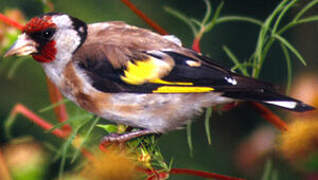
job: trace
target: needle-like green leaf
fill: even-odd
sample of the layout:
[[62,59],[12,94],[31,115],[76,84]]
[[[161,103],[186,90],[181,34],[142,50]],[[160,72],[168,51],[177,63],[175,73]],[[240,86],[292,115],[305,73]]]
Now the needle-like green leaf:
[[293,53],[294,53],[301,62],[302,64],[306,66],[307,64],[305,60],[298,51],[298,50],[291,45],[286,39],[281,36],[280,36],[277,34],[276,34],[273,36],[277,39]]
[[287,68],[287,81],[286,94],[290,94],[289,93],[291,87],[292,77],[292,65],[291,58],[289,54],[288,50],[281,42],[280,45],[284,54],[286,62]]
[[225,51],[228,56],[239,70],[244,74],[242,75],[248,76],[249,76],[249,75],[246,68],[242,66],[242,65],[237,58],[231,51],[230,49],[225,46],[223,46],[223,50]]
[[212,115],[212,111],[213,111],[211,107],[210,107],[208,108],[207,109],[205,115],[205,130],[209,145],[210,144],[212,143],[211,137],[210,126],[210,120]]
[[100,117],[95,117],[95,118],[83,138],[82,141],[79,146],[76,150],[71,161],[72,164],[75,160],[76,160],[80,153],[80,151],[82,147],[87,141],[92,132],[92,131],[100,119]]
[[304,14],[311,8],[318,3],[318,0],[314,0],[309,3],[297,13],[292,21],[293,22],[295,22],[299,20],[303,15]]
[[192,137],[192,133],[191,128],[192,130],[192,124],[190,120],[189,123],[188,122],[186,130],[187,136],[187,140],[189,148],[191,158],[193,155],[193,148]]

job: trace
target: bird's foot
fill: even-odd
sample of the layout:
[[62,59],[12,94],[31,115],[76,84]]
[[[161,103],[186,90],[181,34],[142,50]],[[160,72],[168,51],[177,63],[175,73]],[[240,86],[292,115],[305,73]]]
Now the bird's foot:
[[125,143],[125,142],[138,137],[151,134],[155,134],[156,132],[150,130],[144,129],[145,130],[140,130],[129,132],[122,134],[112,133],[107,136],[103,137],[101,144],[106,144],[117,143]]

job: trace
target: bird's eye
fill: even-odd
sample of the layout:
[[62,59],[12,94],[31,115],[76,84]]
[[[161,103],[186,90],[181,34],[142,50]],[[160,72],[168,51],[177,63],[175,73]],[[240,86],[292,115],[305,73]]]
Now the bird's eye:
[[46,30],[42,32],[42,37],[46,39],[51,39],[55,32],[55,29],[49,28],[50,29],[46,29]]

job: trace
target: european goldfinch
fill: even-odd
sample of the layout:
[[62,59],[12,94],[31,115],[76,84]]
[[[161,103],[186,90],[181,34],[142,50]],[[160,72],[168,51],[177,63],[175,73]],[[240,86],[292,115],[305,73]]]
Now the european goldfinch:
[[49,13],[41,16],[32,18],[24,27],[23,31],[16,42],[4,56],[17,55],[31,55],[43,68],[46,74],[65,96],[84,109],[105,119],[118,123],[140,128],[142,130],[129,132],[121,135],[105,137],[105,141],[124,141],[147,134],[162,133],[181,127],[189,121],[193,115],[198,114],[203,108],[240,100],[255,101],[261,103],[268,104],[299,112],[313,110],[311,106],[305,104],[298,100],[277,93],[271,84],[237,74],[226,69],[216,64],[209,58],[183,47],[179,39],[173,36],[163,36],[148,30],[129,25],[122,22],[105,22],[88,24],[69,15],[61,13]]

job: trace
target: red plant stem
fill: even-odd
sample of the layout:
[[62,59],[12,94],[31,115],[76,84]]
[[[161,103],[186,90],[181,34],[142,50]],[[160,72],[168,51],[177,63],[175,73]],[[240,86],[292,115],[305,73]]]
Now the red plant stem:
[[[60,92],[54,84],[47,78],[47,84],[50,97],[50,99],[53,104],[56,103],[57,103],[63,100],[63,98]],[[67,113],[65,104],[61,104],[54,108],[54,111],[59,122],[64,122],[68,119],[68,115]],[[71,131],[71,126],[67,124],[66,124],[62,127],[63,131],[69,132]]]
[[199,53],[201,52],[200,47],[200,42],[201,38],[195,38],[193,41],[192,48],[193,50]]
[[11,180],[11,177],[7,166],[4,159],[3,154],[1,148],[0,151],[0,178],[3,180]]
[[19,23],[11,19],[0,13],[0,21],[1,21],[20,30],[23,30],[23,25],[22,25]]
[[206,178],[211,178],[221,180],[245,180],[241,178],[232,177],[218,174],[214,173],[207,172],[198,170],[194,170],[181,168],[173,168],[170,170],[170,174],[184,174],[196,176]]
[[89,160],[91,161],[95,159],[95,158],[90,151],[86,150],[85,148],[81,148],[81,152],[83,155],[85,157]]
[[[21,114],[23,115],[36,124],[46,130],[49,130],[53,128],[53,125],[47,122],[43,119],[30,110],[28,108],[21,104],[16,104],[10,114],[10,117],[14,117],[19,114]],[[63,138],[67,137],[69,134],[69,133],[59,129],[56,129],[52,131],[52,135],[53,134],[58,137]]]
[[211,178],[219,180],[245,180],[241,178],[232,177],[218,174],[214,173],[207,172],[198,170],[187,169],[183,168],[172,168],[169,173],[167,172],[159,172],[159,173],[153,170],[149,169],[144,169],[144,172],[149,175],[153,175],[146,180],[153,180],[157,178],[158,179],[167,177],[168,174],[176,174],[189,175],[206,178]]
[[120,0],[128,7],[137,15],[143,20],[150,26],[159,33],[163,35],[167,35],[168,33],[167,31],[162,28],[162,27],[152,20],[140,10],[132,3],[131,4],[130,0]]
[[102,143],[100,143],[99,146],[100,151],[105,152],[108,150],[106,149],[104,144]]
[[201,28],[198,34],[196,34],[196,36],[193,41],[192,45],[192,49],[198,53],[199,53],[201,52],[200,47],[200,41],[205,31],[205,27],[203,26],[201,26]]
[[272,124],[277,128],[281,130],[282,131],[287,131],[288,129],[288,125],[275,114],[270,110],[266,107],[258,103],[252,102],[251,103],[252,107],[261,114],[261,116]]
[[157,173],[159,172],[154,172],[155,174],[147,178],[147,180],[164,180],[168,178],[169,177],[169,173],[167,172],[161,172]]

